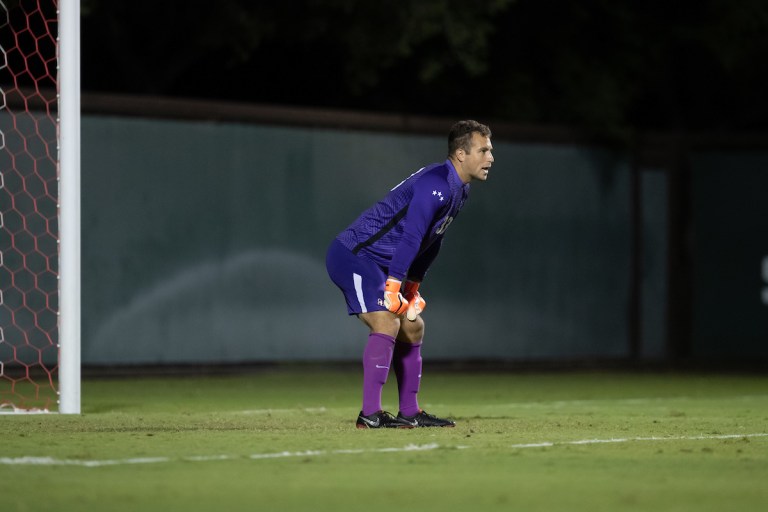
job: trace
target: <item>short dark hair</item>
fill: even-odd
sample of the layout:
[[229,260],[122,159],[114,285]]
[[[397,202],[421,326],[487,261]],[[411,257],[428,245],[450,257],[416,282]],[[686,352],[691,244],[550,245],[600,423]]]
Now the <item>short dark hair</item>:
[[466,152],[471,152],[471,142],[473,133],[479,133],[485,137],[491,137],[491,131],[489,127],[473,120],[463,120],[454,124],[449,133],[448,138],[448,156],[451,157],[458,149],[462,149]]

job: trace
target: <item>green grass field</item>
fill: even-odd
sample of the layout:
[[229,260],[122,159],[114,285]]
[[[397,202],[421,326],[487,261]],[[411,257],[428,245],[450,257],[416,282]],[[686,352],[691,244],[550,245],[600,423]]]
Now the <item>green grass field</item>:
[[[636,511],[763,511],[768,505],[768,376],[589,373],[509,373],[425,372],[421,405],[431,412],[454,417],[459,424],[454,429],[356,430],[353,423],[359,408],[360,373],[295,367],[235,376],[95,379],[83,381],[83,415],[0,415],[0,501],[3,511],[63,510],[67,511],[322,510],[405,510]],[[384,396],[384,406],[396,411],[397,405],[392,378]]]

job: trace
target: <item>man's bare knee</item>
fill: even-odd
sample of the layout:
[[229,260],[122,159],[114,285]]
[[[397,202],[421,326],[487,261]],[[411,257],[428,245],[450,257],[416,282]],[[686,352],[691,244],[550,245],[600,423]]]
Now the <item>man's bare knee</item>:
[[376,311],[378,312],[363,313],[357,316],[370,328],[371,332],[386,334],[395,338],[401,329],[401,318],[388,311]]
[[401,320],[400,325],[400,329],[396,339],[399,341],[409,343],[417,343],[422,341],[424,337],[425,325],[421,316],[417,316],[415,321]]

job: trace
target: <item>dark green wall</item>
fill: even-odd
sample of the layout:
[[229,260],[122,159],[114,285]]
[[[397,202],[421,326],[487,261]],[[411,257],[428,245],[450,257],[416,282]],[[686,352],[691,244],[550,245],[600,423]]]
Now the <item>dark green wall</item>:
[[705,152],[693,159],[693,266],[694,272],[693,339],[692,356],[702,358],[735,359],[766,358],[768,354],[768,277],[764,266],[768,251],[768,154],[753,152],[729,153],[722,152]]
[[[356,319],[347,317],[342,298],[325,274],[324,259],[327,243],[363,209],[420,166],[445,158],[445,142],[442,136],[98,116],[82,118],[83,361],[87,364],[205,363],[292,360],[358,360],[366,331]],[[670,169],[639,167],[636,195],[627,158],[605,150],[566,144],[517,143],[494,137],[496,163],[487,183],[474,184],[468,205],[449,230],[444,249],[422,288],[429,303],[425,352],[432,359],[492,359],[517,361],[630,358],[661,361],[670,356],[669,323],[690,326],[690,344],[685,353],[694,360],[765,359],[768,354],[768,261],[768,151],[697,151],[690,154],[690,179],[682,189],[690,200],[690,231],[671,225]],[[18,230],[13,196],[19,176],[36,174],[33,159],[9,159],[26,151],[18,133],[34,132],[34,117],[20,119],[15,129],[7,116],[0,118],[5,137],[2,200],[3,296],[0,311],[5,339],[12,344],[31,332],[23,322],[11,327],[13,312],[23,307],[21,274],[10,284],[9,271],[20,254],[8,233]],[[690,309],[666,301],[673,296],[669,260],[672,241],[691,260]],[[638,301],[633,303],[632,272],[637,276]],[[669,311],[689,311],[684,318],[668,318]],[[44,261],[29,271],[46,273]],[[681,231],[685,240],[668,238]]]
[[[325,274],[324,257],[328,242],[364,208],[420,166],[445,158],[444,137],[196,122],[183,122],[88,116],[83,118],[83,362],[88,363],[147,363],[359,359],[366,331],[356,319],[347,317],[343,299]],[[630,244],[629,172],[625,161],[608,152],[561,145],[519,144],[494,139],[496,162],[488,182],[475,184],[466,207],[447,234],[445,247],[422,287],[428,302],[425,352],[433,359],[492,359],[526,360],[627,357]]]

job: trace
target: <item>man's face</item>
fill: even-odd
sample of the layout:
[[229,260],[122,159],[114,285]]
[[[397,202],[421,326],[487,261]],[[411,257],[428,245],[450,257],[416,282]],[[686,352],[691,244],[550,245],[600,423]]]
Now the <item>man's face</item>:
[[469,153],[465,153],[465,157],[462,163],[464,174],[467,179],[466,182],[473,180],[479,180],[484,181],[487,179],[489,170],[494,161],[492,153],[492,146],[490,138],[482,135],[480,133],[474,132],[471,140],[472,146]]

